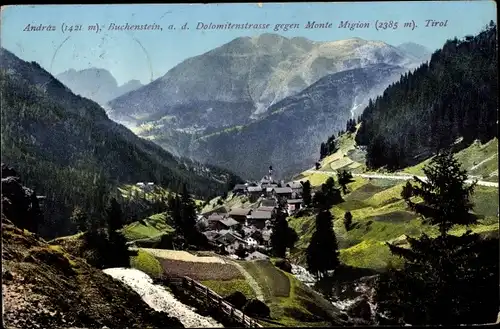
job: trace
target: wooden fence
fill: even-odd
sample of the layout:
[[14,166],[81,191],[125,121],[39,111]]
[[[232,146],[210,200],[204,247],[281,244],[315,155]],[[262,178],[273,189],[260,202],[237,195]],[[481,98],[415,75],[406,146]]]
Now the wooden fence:
[[205,298],[206,303],[217,307],[224,315],[248,328],[262,328],[263,326],[259,324],[256,320],[237,309],[234,306],[227,302],[219,295],[212,290],[198,282],[186,276],[182,277],[171,277],[165,278],[169,283],[177,286],[181,286],[185,289],[197,294],[199,296]]

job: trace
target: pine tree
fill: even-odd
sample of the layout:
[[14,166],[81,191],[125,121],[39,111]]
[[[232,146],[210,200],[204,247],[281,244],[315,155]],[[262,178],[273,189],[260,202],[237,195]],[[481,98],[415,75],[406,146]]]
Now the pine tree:
[[114,197],[110,201],[108,208],[106,209],[107,219],[107,226],[110,233],[115,232],[120,229],[122,228],[124,222],[123,218],[123,214],[120,205]]
[[289,226],[286,218],[286,214],[282,209],[278,209],[277,213],[276,218],[273,223],[272,231],[270,239],[271,239],[271,245],[273,253],[275,256],[283,258],[285,257],[287,248],[292,248],[298,239],[297,233]]
[[339,190],[335,186],[335,182],[333,177],[329,177],[325,183],[321,185],[321,190],[322,194],[319,195],[317,201],[317,205],[321,208],[325,209],[329,209],[333,205],[342,202],[342,198]]
[[318,277],[322,274],[326,273],[330,270],[335,270],[340,264],[338,246],[335,234],[333,230],[333,218],[331,214],[328,210],[321,210],[316,217],[316,226],[308,247],[306,253],[306,258],[309,271]]
[[72,222],[80,232],[84,232],[88,230],[89,228],[88,218],[86,214],[84,212],[81,207],[78,206],[74,208],[74,209],[71,216],[71,220]]
[[423,170],[426,176],[427,180],[423,181],[416,177],[413,178],[420,184],[411,188],[413,196],[423,198],[423,204],[416,204],[409,202],[410,206],[415,212],[423,217],[425,223],[438,226],[441,235],[445,235],[448,230],[454,225],[471,225],[477,223],[477,217],[470,214],[474,204],[469,200],[474,190],[476,183],[467,186],[466,180],[468,179],[466,170],[461,169],[458,162],[450,152],[444,152],[436,156]]
[[196,206],[194,201],[190,195],[187,189],[187,185],[184,185],[181,197],[181,210],[182,226],[182,230],[185,234],[185,238],[191,243],[196,244],[195,240],[197,236],[196,232]]
[[113,198],[112,198],[108,207],[106,210],[107,216],[108,237],[109,247],[101,252],[106,255],[108,266],[113,267],[129,267],[130,263],[129,258],[129,253],[125,238],[118,230],[122,228],[124,222],[123,215],[120,204]]
[[308,207],[311,203],[311,185],[308,179],[307,181],[303,182],[301,182],[302,186],[302,198],[305,206]]
[[327,151],[325,143],[321,143],[320,148],[320,160],[326,157],[327,155]]
[[346,231],[350,231],[352,227],[352,217],[353,219],[351,212],[347,211],[344,216],[344,224]]
[[286,215],[282,210],[277,210],[276,218],[273,223],[272,232],[270,237],[272,250],[274,255],[281,258],[285,257],[287,245],[288,223],[286,219]]
[[406,203],[408,204],[410,203],[410,199],[413,195],[413,189],[412,184],[408,181],[401,191],[401,196]]
[[182,216],[182,207],[179,196],[170,194],[168,200],[168,207],[170,215],[172,219],[173,225],[177,233],[182,234],[184,234],[183,229],[184,229],[183,225]]
[[353,181],[352,179],[353,177],[351,173],[345,170],[342,170],[337,173],[339,185],[340,185],[344,194],[348,193],[347,192],[347,184],[351,183]]
[[495,321],[498,313],[498,239],[485,239],[469,231],[458,237],[446,233],[455,224],[467,225],[476,222],[476,218],[468,213],[472,206],[469,199],[475,185],[465,186],[466,175],[452,155],[446,152],[437,156],[424,168],[427,178],[425,182],[418,180],[421,186],[412,186],[413,195],[423,198],[423,204],[415,204],[409,201],[411,208],[420,215],[425,215],[424,220],[430,224],[438,227],[441,234],[434,239],[423,233],[420,238],[407,237],[410,249],[388,244],[391,253],[402,258],[404,263],[402,270],[390,269],[380,277],[376,289],[376,300],[379,310],[399,322],[414,325],[440,325],[486,323]]

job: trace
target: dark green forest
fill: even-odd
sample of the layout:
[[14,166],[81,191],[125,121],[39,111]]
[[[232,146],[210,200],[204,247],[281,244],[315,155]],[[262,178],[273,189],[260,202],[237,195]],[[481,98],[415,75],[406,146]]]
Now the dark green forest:
[[151,182],[175,192],[180,192],[184,184],[199,198],[207,199],[222,193],[240,179],[232,174],[214,167],[205,166],[182,159],[178,159],[151,142],[137,137],[126,128],[108,119],[104,110],[93,101],[75,95],[36,63],[27,63],[1,48],[2,69],[0,76],[2,95],[1,127],[2,161],[17,171],[27,186],[35,190],[36,194],[47,196],[44,205],[45,231],[50,237],[69,233],[69,218],[75,207],[81,207],[85,213],[92,217],[101,215],[109,198],[117,196],[119,184],[134,184],[140,181]]
[[454,146],[455,150],[466,147],[475,140],[487,141],[497,136],[498,85],[497,74],[497,37],[496,24],[492,22],[477,35],[464,37],[464,40],[448,40],[442,48],[433,53],[431,59],[412,72],[405,73],[400,80],[387,88],[382,95],[369,103],[361,117],[362,124],[356,136],[356,142],[360,145],[367,146],[367,165],[371,168],[385,167],[393,170],[413,165],[452,145],[458,138],[463,137],[460,143]]

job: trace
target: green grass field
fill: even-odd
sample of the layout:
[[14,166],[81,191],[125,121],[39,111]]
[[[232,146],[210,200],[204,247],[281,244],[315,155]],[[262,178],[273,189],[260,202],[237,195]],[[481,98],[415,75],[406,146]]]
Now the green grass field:
[[[175,194],[166,189],[165,189],[160,186],[156,185],[151,192],[144,192],[142,189],[135,185],[130,184],[126,184],[118,188],[119,191],[124,198],[133,198],[135,197],[140,198],[144,198],[148,200],[159,200],[163,199],[166,200],[171,194]],[[200,205],[204,202],[202,200],[194,199],[196,205]]]
[[[489,177],[491,173],[498,170],[498,139],[494,138],[494,139],[484,144],[474,143],[468,147],[456,153],[455,158],[462,164],[462,168],[468,171],[469,175],[476,175],[485,178]],[[406,168],[401,172],[417,175],[424,175],[423,170],[424,166],[430,162],[430,158],[414,166]],[[477,167],[471,170],[475,165]]]
[[[345,201],[331,208],[334,219],[334,228],[341,253],[341,260],[348,265],[379,270],[383,270],[389,262],[398,265],[399,261],[391,255],[385,242],[400,239],[404,246],[404,235],[415,237],[424,232],[435,237],[437,229],[424,224],[417,215],[408,210],[400,195],[402,188],[407,182],[384,179],[375,179],[369,180],[356,176],[348,186],[348,194],[343,197]],[[364,170],[364,152],[355,147],[355,133],[341,135],[337,140],[338,151],[324,158],[321,162],[321,168],[314,174],[305,172],[296,176],[302,179],[310,179],[312,186],[319,186],[329,177],[321,171],[333,171],[350,167],[356,168],[350,172],[360,172]],[[480,176],[489,181],[498,181],[498,141],[496,138],[485,144],[475,143],[455,154],[456,158],[470,174]],[[499,204],[497,188],[477,186],[472,199],[474,206],[473,212],[480,218],[479,224],[469,227],[475,232],[487,235],[498,234],[498,222],[497,212]],[[300,238],[291,254],[291,258],[297,263],[305,265],[305,250],[314,231],[314,216],[309,215],[297,218],[289,217],[289,224],[298,234]],[[430,162],[429,158],[415,166],[404,169],[403,173],[418,175],[424,175],[422,169]],[[354,228],[347,232],[343,224],[343,218],[346,211],[350,211],[353,217]],[[450,234],[463,234],[467,227],[458,226],[450,230]],[[491,174],[496,172],[496,176]]]
[[[291,274],[283,271],[277,268],[268,260],[260,260],[258,261],[241,261],[239,262],[252,277],[253,277],[260,287],[264,295],[266,305],[270,306],[272,319],[286,326],[323,326],[328,325],[328,319],[338,312],[332,305],[321,296],[299,281]],[[272,326],[272,324],[265,323],[266,326]]]
[[143,220],[131,223],[123,228],[122,231],[123,234],[128,241],[132,241],[144,239],[148,239],[158,237],[164,234],[172,234],[175,230],[168,224],[164,213],[153,215]]
[[255,298],[256,296],[255,292],[245,279],[234,279],[230,280],[202,280],[200,283],[211,289],[221,296],[226,297],[235,292],[238,291],[244,294],[248,298]]
[[[400,195],[404,183],[399,181],[393,181],[373,179],[371,181],[359,178],[349,185],[350,193],[344,197],[344,202],[334,206],[331,210],[334,220],[334,227],[341,254],[341,260],[347,265],[378,270],[383,270],[388,263],[399,264],[399,260],[391,255],[385,242],[394,240],[406,235],[413,237],[419,236],[423,232],[432,236],[438,235],[436,228],[422,223],[421,219],[407,208]],[[490,187],[477,186],[472,198],[475,205],[473,211],[480,219],[479,224],[470,227],[473,232],[484,234],[495,234],[498,230],[498,219],[496,215],[498,207],[498,189]],[[298,234],[300,238],[296,245],[296,249],[292,252],[291,259],[305,266],[305,250],[314,231],[314,215],[296,218],[290,216],[289,224]],[[350,211],[353,217],[353,229],[347,232],[342,221],[346,211]],[[451,230],[450,234],[460,234],[465,233],[467,227],[457,226]]]
[[144,272],[152,277],[156,277],[160,276],[163,272],[162,266],[156,257],[145,251],[139,249],[137,255],[138,256],[132,256],[130,261],[131,267],[139,270]]

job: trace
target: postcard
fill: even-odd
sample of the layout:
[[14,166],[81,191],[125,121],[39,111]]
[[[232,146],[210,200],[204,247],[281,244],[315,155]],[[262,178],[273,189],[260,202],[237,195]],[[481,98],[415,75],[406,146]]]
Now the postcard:
[[498,67],[496,2],[488,1],[367,2],[49,5],[14,5],[1,7],[1,24],[2,262],[3,318],[5,328],[275,327],[494,324],[499,318]]

